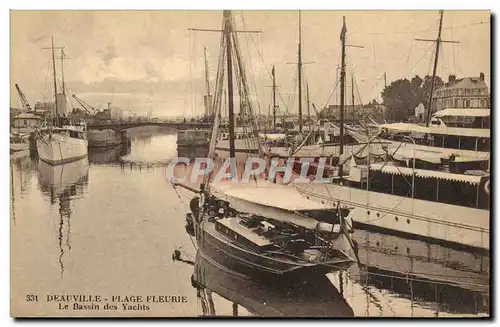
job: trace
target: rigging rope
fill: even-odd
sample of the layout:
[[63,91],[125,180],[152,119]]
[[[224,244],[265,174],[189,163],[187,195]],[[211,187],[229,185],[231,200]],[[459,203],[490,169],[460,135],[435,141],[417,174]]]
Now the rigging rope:
[[[250,34],[250,39],[254,45],[256,49],[259,56],[259,58],[263,64],[266,71],[271,81],[272,81],[272,74],[265,63],[263,56],[261,52],[257,47],[255,42],[252,36]],[[279,99],[283,104],[285,107],[285,109],[288,113],[288,108],[279,89],[277,89],[277,93],[279,97]]]
[[[453,67],[453,71],[456,76],[457,73],[456,67],[455,52],[455,43],[452,43],[452,51]],[[451,41],[454,41],[453,34],[453,24],[451,18],[450,20],[450,27],[451,37]]]
[[[189,83],[190,100],[191,114],[193,109],[194,103],[193,85],[192,68],[192,62],[194,59],[193,49],[194,47],[192,40],[191,34],[191,30],[188,31],[189,35],[188,37],[189,39],[189,50],[190,54],[189,73],[189,77],[190,82]],[[183,111],[185,112],[185,107]],[[185,114],[184,116],[189,116]]]
[[411,76],[413,74],[418,65],[421,61],[427,54],[431,48],[435,45],[435,43],[431,43],[420,59],[419,59],[412,69],[410,73],[410,74],[407,75]]
[[[418,34],[428,32],[438,31],[438,28],[433,27],[428,29],[417,31],[395,32],[364,32],[366,33],[358,32],[349,32],[349,34],[354,35],[401,35]],[[481,21],[477,22],[453,27],[456,29],[474,26],[481,25],[489,25],[490,23],[489,21],[485,22]],[[451,28],[446,27],[442,27],[442,30],[446,30]]]

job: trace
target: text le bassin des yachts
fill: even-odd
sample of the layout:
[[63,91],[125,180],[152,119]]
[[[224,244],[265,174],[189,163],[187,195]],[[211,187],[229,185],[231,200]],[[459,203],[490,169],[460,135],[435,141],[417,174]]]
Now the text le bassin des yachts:
[[146,311],[150,310],[152,305],[181,305],[189,302],[187,296],[181,295],[113,295],[109,296],[93,295],[74,295],[52,294],[47,294],[43,296],[35,295],[27,295],[26,302],[43,302],[56,304],[58,310],[87,311]]

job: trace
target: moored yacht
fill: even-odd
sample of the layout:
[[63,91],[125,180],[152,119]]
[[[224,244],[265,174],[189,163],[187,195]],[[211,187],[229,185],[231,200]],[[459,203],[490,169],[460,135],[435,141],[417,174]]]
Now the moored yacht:
[[[66,106],[67,102],[65,90],[64,77],[62,83],[62,92],[58,94],[55,65],[55,49],[52,37],[52,59],[53,67],[55,116],[52,119],[44,122],[41,127],[36,130],[36,145],[39,158],[43,161],[52,165],[62,164],[78,160],[87,156],[88,152],[87,127],[85,121],[74,122],[70,119],[66,117]],[[63,50],[61,48],[61,61],[65,58]]]
[[[413,140],[417,157],[427,156],[430,162],[444,160],[451,158],[457,161],[474,163],[490,161],[490,139],[491,135],[490,124],[491,109],[487,108],[448,108],[434,113],[428,127],[415,124],[405,123],[382,124],[376,126],[381,133],[381,138],[387,139],[390,143],[389,149],[394,150],[400,146],[400,140],[405,137]],[[413,145],[409,144],[397,152],[402,156],[405,151],[407,156],[413,156]]]
[[[323,274],[332,270],[345,269],[356,261],[355,245],[351,237],[352,229],[344,218],[346,214],[341,210],[329,210],[332,206],[327,206],[308,200],[300,195],[293,187],[262,181],[242,184],[231,181],[227,183],[213,182],[212,176],[206,175],[198,190],[188,186],[174,182],[174,186],[180,186],[199,194],[190,201],[191,212],[187,216],[187,231],[195,237],[200,252],[222,265],[252,276],[295,276],[315,272]],[[231,52],[239,53],[237,38],[233,30],[233,18],[230,11],[224,11],[223,36],[235,43],[227,42],[223,45],[221,55],[228,51],[228,81],[232,80]],[[209,158],[213,160],[215,155],[221,108],[220,97],[215,97],[215,119],[211,139]],[[233,97],[228,97],[230,122],[229,145],[229,156],[234,157],[235,152],[234,119]],[[241,57],[236,54],[235,65],[243,75],[242,84],[246,86],[240,93],[240,98],[248,100],[248,90]],[[223,83],[216,83],[219,87],[214,94],[222,94]],[[232,95],[232,84],[228,83],[228,94]],[[251,103],[247,102],[248,112],[252,113]],[[222,80],[225,74],[221,74],[218,79]]]
[[350,214],[355,226],[364,226],[398,232],[460,245],[488,250],[490,245],[489,211],[490,207],[490,178],[488,174],[456,174],[443,171],[437,171],[396,166],[392,164],[380,163],[373,163],[369,165],[351,165],[349,174],[343,178],[342,182],[333,180],[329,183],[295,184],[301,193],[311,199],[326,203],[334,203],[339,200],[342,205],[352,207]]
[[[187,215],[187,224],[186,228],[191,235],[196,237],[200,252],[228,268],[249,275],[259,277],[286,276],[298,276],[314,273],[323,274],[333,270],[346,269],[356,261],[355,246],[351,238],[352,228],[343,217],[347,210],[339,210],[330,205],[324,205],[307,199],[299,194],[295,188],[263,181],[259,181],[253,184],[238,185],[231,182],[210,185],[210,195],[203,194],[191,200],[190,208],[192,212]],[[199,204],[200,200],[203,204],[201,210]]]

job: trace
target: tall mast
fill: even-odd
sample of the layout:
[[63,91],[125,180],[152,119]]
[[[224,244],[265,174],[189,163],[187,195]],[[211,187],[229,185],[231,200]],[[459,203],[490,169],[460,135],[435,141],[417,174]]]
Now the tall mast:
[[443,17],[443,10],[440,10],[439,13],[440,16],[438,34],[437,39],[433,40],[427,39],[421,39],[417,38],[414,40],[421,41],[428,41],[436,43],[436,49],[434,61],[432,81],[431,82],[431,87],[430,91],[427,111],[426,124],[427,128],[430,124],[430,120],[432,111],[432,100],[433,92],[435,84],[439,54],[441,43],[460,43],[457,41],[452,41],[442,40],[441,37]]
[[232,32],[231,11],[228,10],[224,10],[224,16],[225,24],[224,35],[226,40],[227,62],[227,73],[228,77],[227,81],[228,85],[228,100],[229,122],[229,139],[230,153],[229,157],[234,159],[235,155],[235,129],[234,110],[233,95],[232,66],[232,42],[231,38],[232,36]]
[[310,109],[310,105],[309,92],[308,83],[306,83],[306,98],[307,104],[308,118],[309,122],[311,119]]
[[206,88],[207,95],[206,112],[205,116],[210,116],[213,114],[211,108],[211,99],[210,88],[209,75],[207,57],[207,50],[205,46],[204,49],[205,68]]
[[435,54],[433,70],[433,74],[431,83],[431,87],[429,97],[426,121],[426,126],[429,127],[430,123],[431,112],[432,100],[433,91],[435,83],[435,79],[436,75],[438,62],[440,46],[441,42],[442,23],[443,21],[443,10],[439,11],[440,18],[439,25],[438,36],[436,40],[436,50]]
[[62,83],[62,94],[66,95],[65,94],[65,87],[64,70],[64,64],[65,54],[63,49],[61,49],[61,65]]
[[301,42],[302,36],[301,29],[302,31],[301,22],[301,11],[299,11],[299,32],[298,53],[298,91],[299,113],[299,132],[302,133],[303,128],[302,107],[302,63]]
[[[344,138],[344,115],[345,79],[345,46],[346,35],[347,31],[345,21],[345,15],[343,18],[343,25],[340,36],[342,48],[341,51],[341,63],[340,86],[340,138],[339,161],[343,154]],[[343,172],[343,165],[339,165],[339,177],[342,178]]]
[[[42,50],[51,50],[52,54],[53,77],[54,88],[55,104],[55,111],[56,115],[60,113],[59,112],[57,102],[57,86],[56,73],[55,54],[55,49],[64,49],[64,47],[55,47],[54,44],[54,40],[52,36],[51,39],[51,47],[47,48],[42,48]],[[57,121],[58,125],[59,121]]]
[[273,84],[272,88],[273,86],[273,129],[275,133],[276,131],[276,113],[277,109],[276,96],[276,88],[275,71],[275,67],[273,64],[272,72]]
[[352,100],[352,123],[354,127],[355,115],[355,104],[354,87],[354,76],[352,73],[351,78],[351,82]]
[[52,47],[51,45],[52,55],[53,73],[54,92],[55,100],[55,106],[56,116],[59,112],[58,113],[57,96],[57,87],[56,72],[55,55],[55,51],[53,37],[51,39]]

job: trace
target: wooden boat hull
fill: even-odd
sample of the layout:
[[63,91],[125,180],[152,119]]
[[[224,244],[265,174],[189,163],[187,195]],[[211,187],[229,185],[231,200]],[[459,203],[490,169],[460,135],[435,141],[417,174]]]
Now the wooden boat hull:
[[253,276],[266,278],[279,276],[292,278],[303,275],[320,274],[325,274],[331,271],[348,269],[354,261],[351,260],[341,260],[315,264],[311,263],[300,263],[288,260],[283,260],[254,252],[243,248],[234,243],[230,242],[221,236],[218,236],[212,223],[206,222],[202,222],[198,227],[197,234],[199,249],[204,255],[214,260],[218,263],[234,271]]

